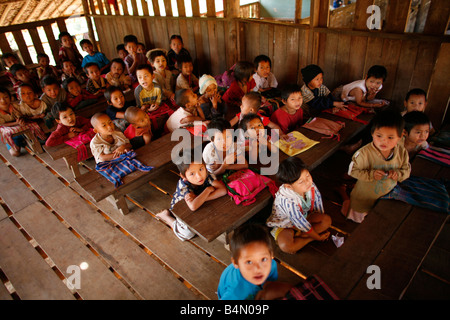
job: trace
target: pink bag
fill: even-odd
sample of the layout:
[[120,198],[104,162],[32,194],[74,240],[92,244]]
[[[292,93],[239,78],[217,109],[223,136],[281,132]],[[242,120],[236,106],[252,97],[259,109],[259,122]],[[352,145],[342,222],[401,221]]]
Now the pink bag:
[[338,141],[340,140],[340,136],[338,132],[344,127],[345,127],[345,123],[338,121],[336,122],[331,120],[318,117],[315,117],[310,121],[304,124],[302,127],[315,131],[319,133],[327,135],[329,137],[323,137],[326,138],[332,138],[336,137]]
[[82,161],[88,159],[89,156],[85,144],[90,142],[95,135],[95,133],[91,127],[87,132],[81,133],[78,135],[64,142],[68,145],[71,146],[76,149],[77,149],[78,154],[77,155],[77,161]]
[[256,195],[265,188],[268,187],[273,197],[278,189],[274,181],[253,171],[250,169],[244,169],[235,172],[228,175],[224,175],[222,179],[226,185],[228,190],[228,194],[232,197],[236,204],[249,205],[256,201]]
[[334,113],[333,113],[332,109],[327,109],[323,111],[337,116],[355,121],[365,124],[368,124],[368,121],[362,120],[357,118],[360,114],[368,112],[369,111],[365,108],[360,107],[352,104],[348,104],[345,109],[342,109]]

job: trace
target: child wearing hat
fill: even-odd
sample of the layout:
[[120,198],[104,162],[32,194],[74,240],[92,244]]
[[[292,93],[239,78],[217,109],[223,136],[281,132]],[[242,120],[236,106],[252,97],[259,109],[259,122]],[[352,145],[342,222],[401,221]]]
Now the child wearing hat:
[[218,86],[215,78],[210,75],[204,74],[199,80],[199,92],[201,96],[199,99],[201,107],[205,116],[205,119],[209,120],[213,118],[222,117],[226,114],[226,105],[222,102],[221,97],[218,91]]
[[310,115],[314,116],[318,114],[324,110],[333,108],[333,113],[345,107],[344,102],[338,101],[334,98],[330,91],[323,83],[323,73],[322,69],[318,65],[311,64],[300,70],[302,74],[304,84],[301,89],[302,94],[304,103],[308,105]]

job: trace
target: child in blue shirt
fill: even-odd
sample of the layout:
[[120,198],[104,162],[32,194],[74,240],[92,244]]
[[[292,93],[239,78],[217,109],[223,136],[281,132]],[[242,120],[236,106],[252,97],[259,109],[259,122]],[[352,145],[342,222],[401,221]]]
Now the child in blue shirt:
[[274,299],[283,297],[292,285],[276,282],[278,278],[277,264],[273,257],[273,250],[271,238],[266,228],[262,225],[250,224],[245,224],[234,230],[232,238],[230,242],[231,259],[232,263],[225,269],[221,275],[217,293],[220,300],[244,300],[267,299]]
[[88,63],[94,62],[95,63],[99,66],[100,72],[102,74],[106,74],[109,70],[111,63],[107,57],[102,53],[94,50],[94,47],[91,41],[87,39],[84,39],[80,41],[80,46],[82,50],[88,53],[83,59],[81,66],[84,69]]

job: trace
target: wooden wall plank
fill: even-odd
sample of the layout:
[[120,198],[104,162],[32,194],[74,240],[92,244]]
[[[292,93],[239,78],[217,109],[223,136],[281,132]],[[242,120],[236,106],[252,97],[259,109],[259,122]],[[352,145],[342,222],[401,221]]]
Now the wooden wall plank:
[[422,88],[424,91],[428,88],[433,68],[436,62],[437,55],[439,51],[440,45],[439,43],[427,43],[420,41],[417,56],[414,66],[414,71],[411,80],[410,88]]
[[296,72],[292,72],[292,70],[299,70],[298,62],[299,60],[299,49],[298,45],[299,29],[295,28],[287,27],[286,40],[286,54],[285,67],[287,62],[289,62],[289,68],[290,72],[286,76],[286,83],[297,83],[297,76]]
[[45,25],[43,27],[47,38],[52,51],[54,59],[58,64],[60,63],[59,58],[59,44],[57,40],[56,40],[52,30],[51,25]]
[[[210,58],[211,67],[209,72],[206,73],[216,74],[219,74],[220,72],[219,58],[218,41],[217,22],[213,20],[208,20],[207,22],[208,36],[208,42],[209,46]],[[200,78],[203,73],[199,73]]]
[[355,13],[353,28],[355,30],[362,30],[367,31],[367,20],[369,16],[370,15],[366,13],[367,7],[374,4],[374,0],[358,0],[357,2],[356,0]]
[[[351,35],[340,34],[338,37],[338,45],[336,55],[336,61],[335,72],[334,77],[336,86],[343,85],[351,82],[355,80],[355,79],[350,78],[349,73],[349,63],[351,47]],[[328,89],[333,90],[332,87]]]
[[197,0],[191,0],[191,4],[192,8],[193,17],[200,17],[199,1]]
[[442,35],[446,31],[449,22],[450,8],[450,1],[446,0],[434,0],[430,2],[428,14],[423,32],[425,34],[438,34]]
[[287,82],[289,70],[287,70],[286,65],[286,39],[287,27],[275,25],[273,34],[274,38],[274,48],[272,66],[273,64],[273,71],[276,75],[277,80],[279,83],[283,83]]
[[164,4],[166,16],[168,17],[172,17],[173,15],[172,9],[171,2],[170,0],[164,0]]
[[12,50],[10,46],[5,33],[0,33],[0,48],[2,52],[3,53],[12,52]]
[[[383,85],[383,89],[380,93],[380,97],[383,97],[387,99],[392,100],[392,95],[395,83],[396,76],[397,72],[397,67],[401,52],[401,41],[397,40],[389,39],[385,39],[383,42],[382,57],[381,56],[382,64],[386,67],[387,71],[387,78]],[[396,107],[401,108],[401,105],[396,105]]]
[[153,2],[152,3],[154,14],[154,16],[158,17],[158,16],[162,15],[160,14],[160,10],[158,0],[147,0],[149,1]]
[[215,1],[213,0],[206,0],[207,10],[207,17],[216,17]]
[[185,3],[184,0],[177,0],[177,4],[178,14],[179,17],[186,17]]
[[136,0],[131,0],[131,2],[133,13],[132,15],[134,16],[138,16],[139,15],[138,12],[138,8]]
[[45,52],[40,38],[38,32],[36,28],[29,28],[28,31],[32,40],[36,53],[43,53]]
[[325,48],[324,56],[324,60],[322,65],[320,65],[324,73],[323,75],[324,79],[323,83],[332,91],[337,85],[338,81],[335,77],[335,72],[337,56],[339,47],[340,47],[339,42],[339,34],[327,34]]
[[211,68],[211,55],[209,43],[208,27],[208,23],[206,20],[202,19],[200,24],[201,28],[202,43],[203,47],[202,49],[204,54],[204,58],[201,60],[199,60],[198,71],[199,74],[203,74],[208,73]]
[[15,41],[18,47],[24,61],[24,64],[31,64],[33,63],[27,46],[23,37],[23,35],[21,31],[19,30],[12,32]]
[[366,56],[368,38],[360,36],[353,36],[351,39],[351,48],[349,60],[349,66],[348,75],[351,80],[352,81],[361,79],[365,76],[364,63],[361,63],[361,58]]
[[411,0],[407,1],[389,1],[386,12],[386,17],[384,27],[385,32],[396,32],[401,33],[405,32],[406,25],[408,20],[411,4]]

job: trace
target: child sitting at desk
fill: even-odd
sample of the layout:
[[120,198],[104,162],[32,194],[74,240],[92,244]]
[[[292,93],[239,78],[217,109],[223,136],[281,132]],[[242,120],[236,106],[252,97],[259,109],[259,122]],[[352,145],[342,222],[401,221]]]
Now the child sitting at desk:
[[385,67],[380,65],[373,65],[368,71],[365,79],[355,81],[343,86],[341,94],[340,94],[342,101],[346,102],[350,101],[355,102],[358,106],[368,108],[380,108],[388,105],[388,101],[382,100],[375,100],[375,96],[379,93],[387,76],[387,71]]
[[275,197],[271,215],[267,221],[267,225],[273,228],[271,232],[280,248],[284,252],[293,254],[310,242],[316,240],[323,241],[328,238],[330,233],[326,231],[331,225],[331,219],[324,211],[321,194],[313,181],[310,173],[300,158],[294,157],[289,157],[280,164],[276,177],[282,184]]
[[279,91],[277,89],[278,83],[274,75],[271,71],[271,61],[269,57],[265,55],[258,55],[254,60],[254,64],[256,68],[256,72],[254,73],[253,78],[255,82],[255,86],[252,91],[258,91],[264,96],[268,95],[273,96],[279,95]]
[[123,132],[127,127],[129,123],[124,119],[125,112],[129,105],[125,102],[125,97],[122,91],[119,87],[111,86],[106,89],[104,96],[106,100],[108,105],[106,109],[106,113],[110,118],[119,130]]
[[109,84],[113,86],[119,87],[122,91],[128,91],[131,87],[131,77],[125,73],[126,68],[125,64],[123,60],[119,58],[116,58],[111,61],[111,65],[110,70],[105,77]]
[[218,89],[217,83],[214,77],[205,74],[200,78],[199,83],[199,91],[200,95],[201,95],[199,99],[201,107],[205,116],[205,118],[209,120],[216,117],[223,117],[226,113],[226,106],[222,101]]
[[68,103],[64,102],[56,102],[53,107],[51,111],[58,124],[55,130],[51,133],[46,142],[45,145],[50,147],[59,145],[83,133],[87,133],[92,127],[89,119],[75,115],[75,113],[72,108]]
[[173,75],[167,68],[167,60],[165,52],[162,50],[155,49],[148,52],[147,56],[149,59],[150,63],[155,70],[154,73],[154,82],[159,85],[162,91],[162,100],[174,100],[174,88],[175,84]]
[[200,208],[206,202],[223,196],[227,194],[227,190],[222,181],[216,180],[210,175],[201,159],[201,150],[197,150],[197,155],[195,149],[184,152],[175,162],[180,172],[181,177],[177,185],[176,190],[172,198],[170,209],[164,210],[156,215],[157,219],[161,219],[171,227],[178,238],[182,241],[192,239],[195,235],[182,221],[173,217],[170,211],[177,202],[184,200],[191,211],[194,211]]
[[234,70],[234,81],[230,85],[226,92],[223,94],[222,99],[229,107],[234,108],[241,106],[242,99],[246,93],[251,92],[255,85],[254,81],[252,81],[253,74],[255,73],[255,67],[253,63],[246,61],[240,61],[235,64]]
[[39,94],[43,93],[42,92],[39,81],[38,77],[36,76],[32,73],[30,71],[27,67],[22,64],[15,64],[11,66],[10,71],[17,80],[14,85],[14,90],[16,91],[16,95],[18,91],[18,87],[22,84],[28,84],[33,87],[33,90]]
[[179,57],[177,63],[181,72],[177,77],[175,86],[175,90],[186,89],[191,89],[194,93],[198,92],[199,88],[199,81],[193,72],[193,63],[191,58],[184,55]]
[[61,82],[62,81],[66,80],[65,79],[74,77],[75,78],[79,81],[80,85],[85,86],[86,82],[87,82],[87,78],[85,74],[82,70],[83,69],[77,69],[71,60],[64,60],[61,62],[62,68]]
[[362,222],[369,211],[378,199],[389,192],[400,182],[408,178],[411,170],[408,153],[402,144],[399,144],[404,128],[404,121],[399,112],[387,110],[377,113],[374,118],[371,130],[373,142],[366,145],[359,149],[353,156],[348,170],[348,174],[357,180],[348,200],[345,190],[341,189],[341,195],[343,198],[342,214],[348,218],[358,223]]
[[36,121],[41,120],[45,117],[47,110],[47,105],[41,100],[37,96],[37,94],[32,86],[28,84],[21,84],[18,89],[18,94],[20,98],[20,102],[17,106],[17,110],[20,115],[18,122],[22,124],[27,121]]
[[41,85],[43,93],[40,98],[40,99],[46,103],[47,107],[47,114],[44,119],[48,128],[53,128],[54,124],[55,125],[53,116],[51,112],[53,105],[57,102],[66,102],[67,98],[67,93],[65,89],[61,87],[59,82],[54,76],[48,75],[43,77],[41,81]]
[[132,146],[134,150],[151,142],[152,135],[151,126],[151,122],[148,114],[137,107],[132,106],[127,108],[124,115],[126,121],[130,124],[124,132],[124,135],[129,139]]
[[90,62],[85,65],[85,70],[87,74],[88,78],[88,80],[86,84],[86,90],[90,93],[98,97],[102,97],[109,85],[109,84],[106,79],[101,76],[100,69],[98,65],[94,62]]
[[129,141],[122,132],[116,130],[113,122],[107,114],[103,113],[96,113],[91,119],[91,124],[96,134],[90,143],[91,152],[95,159],[96,163],[112,160],[131,150],[132,147]]
[[324,110],[328,109],[332,109],[335,111],[344,108],[344,103],[340,101],[335,101],[335,99],[328,88],[323,84],[323,72],[321,68],[317,65],[311,64],[300,70],[303,78],[304,84],[301,88],[304,103],[308,105],[310,115],[315,116]]
[[138,38],[134,35],[130,34],[125,36],[123,42],[124,40],[124,45],[126,50],[128,54],[124,59],[126,66],[127,73],[131,78],[133,88],[137,84],[138,80],[136,74],[137,67],[143,64],[147,64],[147,60],[146,56],[142,53],[137,53],[138,43]]
[[220,279],[217,291],[219,300],[270,300],[282,298],[292,286],[286,283],[277,282],[278,278],[277,264],[273,256],[273,250],[272,241],[268,232],[264,226],[253,224],[245,224],[235,229],[230,241],[231,263],[223,272]]
[[101,52],[95,51],[92,42],[88,39],[84,39],[80,41],[80,47],[81,47],[83,51],[87,52],[87,54],[83,59],[81,65],[83,69],[89,63],[93,62],[97,64],[100,70],[100,73],[103,74],[107,73],[110,67],[111,63],[107,57]]
[[247,162],[245,159],[245,154],[244,149],[238,150],[237,145],[233,140],[233,131],[229,122],[221,117],[213,120],[208,124],[208,135],[210,138],[211,142],[206,145],[203,152],[203,159],[206,165],[208,171],[216,176],[225,173],[226,170],[238,170],[248,168]]
[[98,97],[90,93],[84,88],[82,88],[79,82],[76,78],[66,78],[62,83],[62,87],[66,90],[67,94],[67,101],[74,110],[80,109],[95,103],[98,101]]
[[[3,133],[3,127],[11,127],[16,126],[20,123],[17,122],[19,115],[17,111],[17,103],[11,103],[11,96],[10,91],[6,88],[0,86],[0,133],[4,134]],[[11,155],[16,157],[21,155],[21,147],[25,147],[26,143],[23,135],[19,135],[11,138],[11,143],[6,142],[7,148]]]
[[302,106],[303,102],[302,93],[300,86],[296,84],[291,84],[293,85],[288,85],[282,88],[281,93],[282,101],[284,104],[281,108],[277,109],[271,116],[271,121],[279,126],[282,132],[282,133],[286,134],[294,130],[303,123],[303,111]]
[[50,65],[50,61],[49,56],[45,53],[38,53],[37,56],[38,63],[39,65],[36,69],[37,74],[39,79],[42,79],[45,75],[49,74],[53,76],[58,78],[59,74],[57,68],[54,66]]
[[182,89],[175,92],[175,102],[179,107],[169,118],[166,123],[168,129],[170,133],[181,127],[186,125],[191,124],[195,121],[204,121],[205,117],[199,103],[197,95],[189,89]]
[[430,146],[427,141],[430,131],[430,121],[427,115],[420,111],[411,111],[404,115],[403,118],[405,122],[405,125],[403,133],[402,141],[401,141],[408,152],[410,160],[422,149],[426,149]]
[[408,113],[413,111],[417,111],[424,112],[427,106],[427,100],[426,93],[423,89],[417,88],[416,88],[409,90],[405,98],[404,103],[404,111],[401,112],[402,116],[403,116]]

